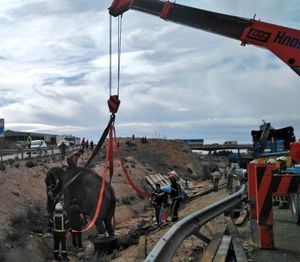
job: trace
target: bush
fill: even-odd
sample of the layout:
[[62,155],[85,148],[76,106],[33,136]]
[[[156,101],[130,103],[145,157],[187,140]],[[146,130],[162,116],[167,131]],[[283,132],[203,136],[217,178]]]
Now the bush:
[[6,167],[5,169],[5,166],[3,162],[0,162],[0,169],[1,171],[5,171]]
[[137,195],[133,194],[129,196],[131,201],[132,201],[136,200],[136,196]]
[[16,162],[18,163],[15,163],[15,166],[14,164],[15,168],[20,168],[20,163]]
[[136,146],[136,144],[130,141],[126,141],[126,143],[125,143],[128,147],[132,147]]
[[26,222],[28,223],[30,230],[34,231],[35,232],[43,232],[43,227],[45,228],[47,224],[47,222],[44,216],[43,217],[43,212],[42,208],[38,205],[30,204],[28,207],[26,214]]
[[187,168],[188,173],[193,174],[193,170],[191,168]]
[[4,258],[4,249],[1,243],[0,246],[0,261],[5,261]]
[[21,240],[23,236],[21,231],[13,230],[15,231],[9,231],[6,235],[6,241],[11,242],[17,242]]
[[19,214],[15,215],[12,219],[11,217],[10,223],[13,228],[15,228],[19,226],[24,224],[26,220],[26,218],[25,214]]
[[24,213],[20,213],[22,214],[18,214],[11,218],[10,222],[11,226],[11,230],[8,230],[6,233],[6,242],[11,243],[17,244],[19,245],[23,245],[26,237],[25,231],[26,217]]
[[35,166],[35,164],[32,160],[28,160],[25,164],[26,167],[31,168]]
[[129,196],[124,196],[126,197],[122,197],[122,203],[126,205],[131,205],[131,201]]
[[13,245],[22,246],[26,245],[27,240],[27,236],[32,232],[39,233],[44,233],[47,228],[48,222],[47,218],[44,215],[44,211],[41,207],[41,205],[36,203],[37,204],[29,204],[26,212],[16,215],[10,219],[10,229],[7,230],[6,235],[6,239],[7,243]]

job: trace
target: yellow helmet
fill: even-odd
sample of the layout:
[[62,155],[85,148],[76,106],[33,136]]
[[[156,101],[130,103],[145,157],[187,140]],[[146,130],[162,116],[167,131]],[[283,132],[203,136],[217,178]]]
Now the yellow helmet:
[[55,211],[59,212],[63,211],[63,207],[62,203],[58,202],[55,206]]

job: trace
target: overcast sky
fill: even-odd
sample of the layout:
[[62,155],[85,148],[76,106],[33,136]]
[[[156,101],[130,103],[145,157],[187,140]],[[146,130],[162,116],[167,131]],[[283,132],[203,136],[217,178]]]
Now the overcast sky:
[[[294,126],[297,138],[300,134],[300,116],[299,112],[300,90],[300,78],[287,66],[267,50],[251,46],[242,47],[238,41],[168,22],[156,17],[134,11],[129,11],[123,16],[122,62],[120,97],[122,102],[116,120],[117,135],[122,136],[135,136],[182,138],[202,138],[209,142],[220,142],[227,140],[251,141],[250,133],[251,129],[257,129],[263,119],[278,129],[289,125]],[[110,117],[106,102],[108,98],[108,40],[109,18],[107,9],[112,1],[104,0],[0,0],[0,118],[5,118],[7,129],[62,134],[66,133],[97,140]],[[300,29],[300,0],[281,1],[276,0],[177,0],[178,3],[227,14],[249,18],[256,14],[256,18],[267,22]],[[116,85],[116,56],[114,54],[114,88]],[[113,44],[116,48],[117,35],[115,31]],[[115,29],[118,22],[114,19]]]

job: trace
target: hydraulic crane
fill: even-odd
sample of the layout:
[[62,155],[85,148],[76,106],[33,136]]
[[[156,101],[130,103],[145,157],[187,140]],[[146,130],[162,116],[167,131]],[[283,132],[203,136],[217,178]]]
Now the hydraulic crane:
[[151,0],[114,0],[109,9],[109,13],[113,16],[118,16],[130,9],[141,11],[152,15],[159,16],[163,19],[188,26],[235,39],[240,41],[243,46],[250,44],[268,49],[278,57],[300,76],[300,30],[293,29],[256,20],[227,15],[213,12],[173,3],[169,1]]
[[[118,16],[131,9],[158,16],[163,19],[220,35],[241,41],[242,46],[249,44],[268,49],[285,63],[300,76],[300,30],[290,28],[260,21],[261,20],[250,19],[213,12],[173,3],[169,1],[153,0],[114,0],[109,9],[109,13],[113,16]],[[292,162],[298,164],[283,171],[282,168],[271,162],[264,159],[258,159],[253,162],[248,164],[248,195],[250,203],[250,217],[257,218],[259,241],[261,248],[270,249],[274,249],[273,227],[274,221],[272,207],[272,195],[290,195],[292,199],[292,209],[296,223],[300,223],[300,142],[293,142],[292,130],[290,127],[282,130],[289,135],[284,147],[290,149],[285,153]],[[257,132],[253,132],[254,138],[254,146],[258,149],[257,154],[263,154],[271,137],[276,140],[277,138],[281,139],[282,131],[273,131],[270,125],[266,125],[264,129],[259,131],[259,137]],[[280,142],[274,146],[278,149]]]

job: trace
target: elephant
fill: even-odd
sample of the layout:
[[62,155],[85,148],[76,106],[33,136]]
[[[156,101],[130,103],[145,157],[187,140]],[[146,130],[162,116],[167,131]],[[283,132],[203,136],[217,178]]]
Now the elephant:
[[[64,207],[68,215],[72,199],[76,198],[81,208],[85,214],[92,218],[96,209],[97,203],[102,182],[102,178],[90,169],[81,167],[74,169],[70,169],[66,171],[62,168],[58,167],[52,167],[47,173],[45,181],[47,188],[47,195],[49,196],[49,192],[54,192],[54,198],[59,195],[64,185],[80,172],[81,173],[66,189],[63,193],[63,197]],[[112,219],[114,215],[116,204],[116,199],[114,191],[112,187],[109,183],[105,182],[105,189],[101,209],[98,217],[95,223],[97,231],[100,235],[107,231],[110,236],[114,235],[114,228],[112,224]],[[54,181],[57,181],[56,185],[50,184]],[[48,198],[48,206],[51,206],[51,202],[49,205],[49,197]],[[54,203],[52,203],[53,208]]]

